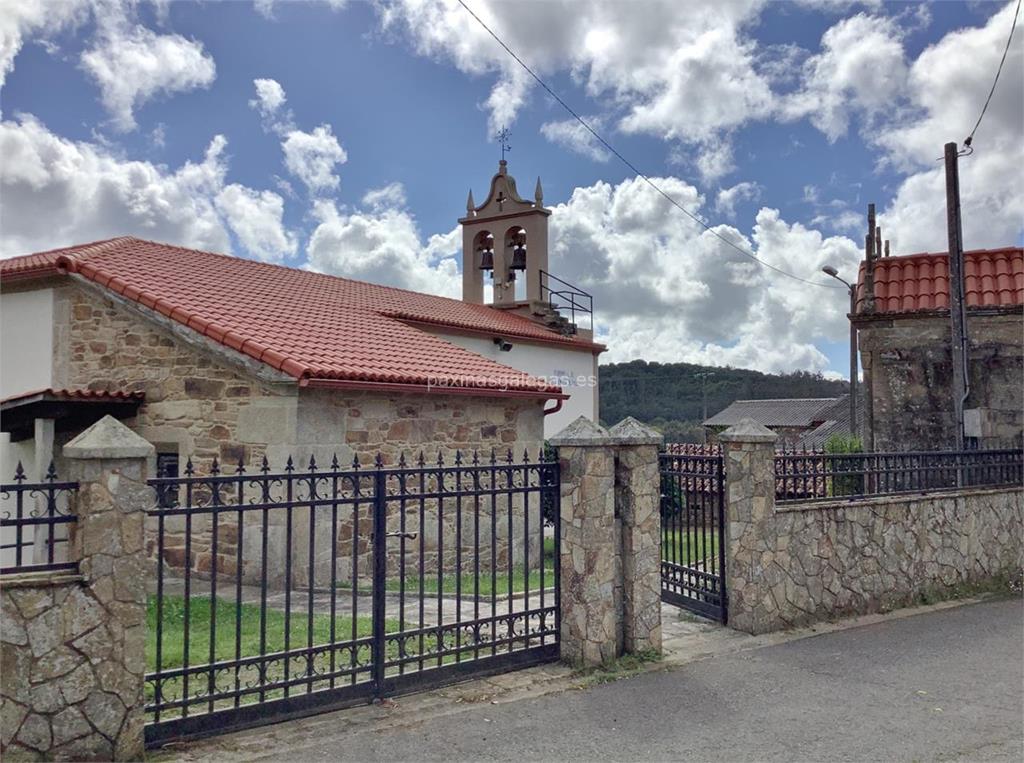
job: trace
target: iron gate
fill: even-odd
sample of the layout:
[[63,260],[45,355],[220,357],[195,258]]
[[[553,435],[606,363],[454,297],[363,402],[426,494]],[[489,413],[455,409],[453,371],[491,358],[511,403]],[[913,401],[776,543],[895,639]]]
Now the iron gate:
[[661,488],[662,548],[661,578],[662,584],[662,600],[725,623],[727,616],[727,601],[725,585],[725,537],[723,493],[724,477],[723,456],[719,453],[708,454],[702,450],[698,453],[670,452],[659,454],[659,464]]
[[316,713],[468,678],[558,659],[559,571],[554,561],[559,542],[559,465],[554,461],[494,457],[455,457],[453,463],[418,461],[385,468],[379,456],[373,468],[318,468],[314,460],[301,472],[290,461],[283,472],[273,473],[266,462],[253,474],[240,467],[222,474],[215,459],[207,475],[199,476],[190,461],[183,476],[162,476],[149,482],[156,489],[157,506],[148,511],[147,544],[155,569],[147,612],[146,741],[149,746]]

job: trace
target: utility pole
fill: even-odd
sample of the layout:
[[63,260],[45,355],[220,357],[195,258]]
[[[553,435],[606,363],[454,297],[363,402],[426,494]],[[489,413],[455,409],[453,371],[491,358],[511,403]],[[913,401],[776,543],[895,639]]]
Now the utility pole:
[[965,316],[963,239],[960,201],[957,143],[951,142],[944,146],[948,239],[952,374],[952,388],[955,440],[956,450],[964,450],[964,406],[968,393],[967,358],[967,330]]
[[707,395],[706,382],[708,377],[715,375],[714,372],[706,371],[702,371],[697,374],[701,380],[702,384],[702,408],[703,412],[701,424],[702,436],[702,444],[706,444],[707,440],[707,432],[704,423],[708,418],[707,401]]

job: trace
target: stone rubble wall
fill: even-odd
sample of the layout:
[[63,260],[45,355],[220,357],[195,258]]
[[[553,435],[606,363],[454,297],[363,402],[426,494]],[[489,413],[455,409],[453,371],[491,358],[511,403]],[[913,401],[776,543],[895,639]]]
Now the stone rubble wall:
[[[870,417],[863,430],[870,448],[877,451],[896,450],[934,449],[937,443],[951,443],[954,439],[954,419],[952,407],[952,363],[949,342],[950,320],[947,316],[865,320],[858,328],[859,346],[865,371],[863,391]],[[983,409],[981,447],[1021,447],[1024,432],[1024,397],[1020,380],[1024,377],[1024,317],[1020,314],[979,314],[968,312],[970,394],[965,407]]]
[[4,759],[90,760],[138,760],[142,758],[145,607],[142,512],[150,493],[143,480],[144,460],[89,463],[81,489],[75,505],[79,520],[73,535],[73,558],[79,559],[79,574],[33,573],[8,575],[0,582],[2,686],[0,690],[0,740]]
[[883,496],[831,503],[775,504],[771,443],[730,443],[726,454],[728,531],[727,585],[730,627],[752,633],[763,633],[840,617],[876,612],[913,604],[925,596],[946,595],[1019,575],[1024,563],[1024,488],[974,489],[918,495]]

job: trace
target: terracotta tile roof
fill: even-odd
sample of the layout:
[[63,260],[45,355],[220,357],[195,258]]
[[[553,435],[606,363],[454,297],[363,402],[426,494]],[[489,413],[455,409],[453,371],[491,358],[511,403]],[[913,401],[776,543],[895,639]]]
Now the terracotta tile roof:
[[815,422],[822,422],[826,420],[823,411],[839,401],[847,398],[782,399],[738,400],[702,423],[708,426],[731,426],[746,418],[750,418],[766,427],[806,427]]
[[138,391],[129,392],[125,391],[101,391],[85,389],[58,389],[48,388],[39,390],[24,392],[2,399],[0,403],[5,405],[36,397],[57,401],[104,401],[111,402],[134,401],[142,401],[145,397],[144,392]]
[[304,381],[340,381],[400,385],[436,385],[438,378],[455,380],[453,385],[482,392],[559,396],[560,388],[454,345],[406,323],[410,321],[584,348],[600,346],[554,333],[524,317],[480,305],[306,271],[125,237],[0,261],[0,279],[73,272],[167,316],[212,339]]
[[[874,272],[874,293],[877,313],[907,313],[934,310],[949,310],[949,298],[948,253],[942,252],[882,258],[876,261]],[[970,308],[1024,305],[1024,248],[1004,248],[991,250],[972,250],[964,253],[965,287],[966,305]],[[865,265],[862,263],[858,280],[857,313],[863,314]]]

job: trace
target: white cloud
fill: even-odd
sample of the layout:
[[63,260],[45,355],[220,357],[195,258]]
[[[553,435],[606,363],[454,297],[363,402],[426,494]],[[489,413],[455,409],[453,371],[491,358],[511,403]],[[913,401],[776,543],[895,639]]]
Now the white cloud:
[[802,88],[784,100],[782,107],[783,116],[792,119],[806,117],[833,142],[847,132],[852,114],[860,112],[869,123],[896,105],[906,86],[907,69],[902,42],[903,32],[893,19],[860,13],[840,21],[825,32],[821,41],[821,51],[804,62]]
[[284,203],[281,196],[271,191],[265,190],[261,192],[236,184],[229,184],[215,198],[216,207],[246,250],[262,261],[279,262],[284,258],[294,255],[297,249],[296,236],[287,230],[283,223]]
[[[715,144],[715,133],[730,130],[771,112],[773,98],[768,79],[756,70],[756,44],[743,35],[743,26],[754,19],[762,4],[759,0],[712,4],[688,4],[682,13],[677,0],[644,0],[640,2],[562,2],[531,3],[527,14],[521,5],[493,0],[472,3],[473,10],[542,76],[567,69],[592,98],[609,98],[623,115],[619,129],[679,141],[701,150]],[[447,61],[471,76],[493,75],[497,81],[483,106],[488,112],[490,130],[512,121],[534,87],[530,78],[454,0],[427,3],[422,0],[382,0],[378,6],[384,30],[405,33],[419,54]],[[548,127],[549,138],[587,147],[563,127]],[[706,163],[709,177],[726,169],[722,152]]]
[[736,217],[736,204],[740,202],[759,199],[763,189],[758,183],[750,181],[744,181],[730,187],[719,190],[716,200],[716,210],[730,218]]
[[[278,4],[278,0],[254,0],[253,7],[260,15],[269,20],[275,20],[275,8]],[[322,4],[335,11],[339,11],[345,8],[348,4],[348,0],[322,0]]]
[[342,212],[333,202],[321,200],[314,203],[313,214],[318,224],[310,238],[307,250],[309,267],[320,272],[457,298],[461,287],[456,252],[461,245],[461,229],[456,229],[448,234],[431,236],[424,246],[414,218],[404,208],[381,205],[370,211]]
[[282,144],[286,166],[291,173],[304,183],[311,193],[316,194],[339,188],[340,180],[335,171],[335,167],[347,161],[347,154],[333,134],[330,125],[322,124],[309,133],[296,129],[291,130],[283,137]]
[[[541,126],[541,131],[545,138],[554,143],[595,161],[606,162],[611,158],[610,152],[595,138],[593,134],[575,119],[570,118],[565,120],[548,122]],[[588,117],[587,121],[596,131],[601,132],[604,128],[604,120],[600,117]]]
[[[962,142],[972,129],[991,86],[1013,18],[1015,3],[1007,3],[981,26],[953,31],[923,52],[911,66],[909,76],[909,97],[914,111],[901,117],[875,138],[893,167],[911,173],[900,185],[892,202],[880,217],[896,253],[946,250],[944,171],[940,158],[945,143],[954,140]],[[960,180],[965,246],[969,248],[1004,246],[1017,242],[1024,231],[1024,197],[1020,193],[1024,155],[1024,36],[1018,31],[1012,43],[995,94],[974,140],[975,154],[960,159]]]
[[0,122],[0,152],[5,158],[0,176],[3,198],[0,240],[4,257],[70,244],[129,234],[201,248],[225,251],[230,249],[230,240],[211,200],[223,183],[225,168],[222,154],[226,142],[220,136],[213,138],[201,162],[187,162],[174,171],[144,161],[127,161],[92,143],[70,141],[54,134],[32,116],[23,116],[17,121]]
[[60,2],[48,2],[44,0],[22,0],[18,2],[4,2],[0,11],[0,88],[4,85],[6,76],[14,67],[14,60],[27,38],[32,37],[41,42],[45,42],[48,35],[79,25],[88,18],[88,0],[64,0]]
[[100,88],[101,99],[111,116],[116,130],[129,131],[137,127],[133,111],[157,95],[177,93],[210,86],[215,79],[216,69],[213,59],[205,51],[202,43],[176,34],[158,34],[147,28],[129,21],[120,5],[114,3],[97,13],[98,32],[92,47],[81,55],[81,66]]
[[256,98],[249,101],[249,106],[258,110],[262,117],[266,119],[274,117],[283,106],[286,101],[286,97],[284,89],[276,80],[268,78],[258,78],[253,80],[256,91]]
[[[630,179],[616,185],[600,182],[574,191],[569,201],[554,207],[551,222],[551,271],[594,294],[600,332],[609,345],[607,361],[643,359],[727,364],[773,371],[802,369],[825,371],[829,361],[817,347],[822,341],[841,339],[847,329],[845,292],[800,284],[753,262],[680,213],[640,179]],[[715,231],[746,247],[772,265],[825,283],[825,277],[816,275],[824,264],[832,264],[845,274],[853,274],[860,256],[854,241],[840,237],[828,238],[801,225],[786,223],[774,209],[761,209],[749,240],[731,226],[717,226]],[[700,214],[705,201],[694,187],[677,178],[667,177],[655,181],[688,209]]]
[[281,222],[281,198],[270,192],[257,192],[239,185],[226,185],[225,138],[215,135],[200,162],[188,161],[174,169],[144,161],[128,160],[95,143],[70,141],[51,132],[33,116],[27,115],[0,123],[0,154],[5,158],[0,170],[0,193],[5,201],[0,208],[0,256],[5,257],[122,235],[133,235],[185,246],[225,252],[231,252],[230,226],[246,250],[264,259],[275,259],[296,251],[293,235],[285,231]]
[[406,198],[404,185],[399,182],[393,182],[383,187],[369,190],[363,197],[362,201],[364,205],[378,211],[390,207],[404,207],[406,203]]

